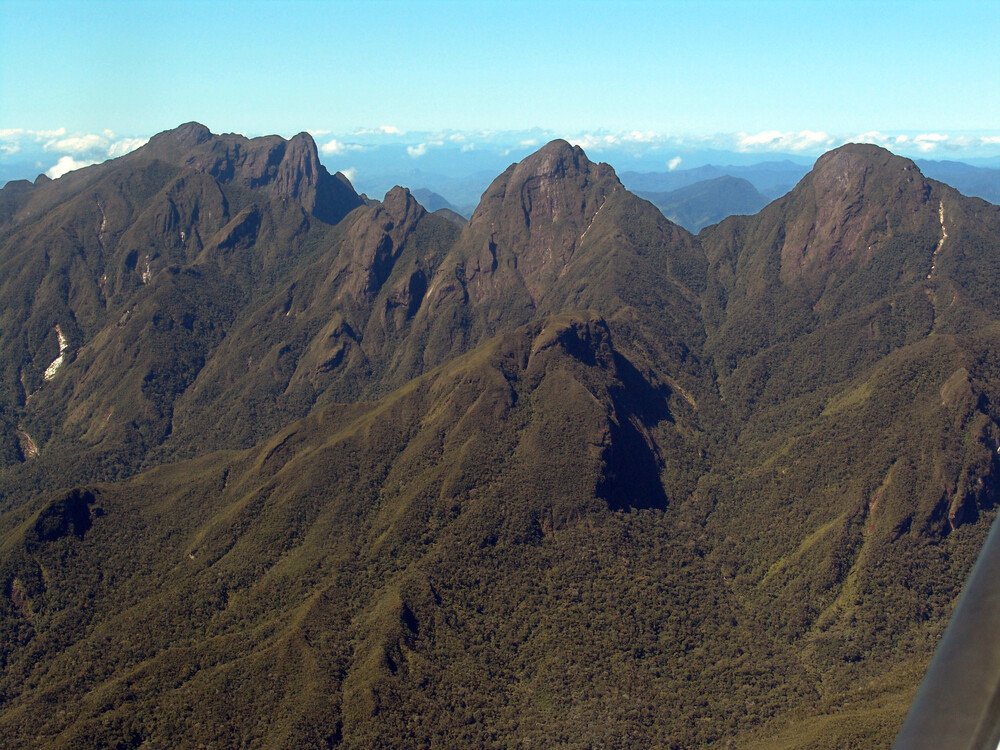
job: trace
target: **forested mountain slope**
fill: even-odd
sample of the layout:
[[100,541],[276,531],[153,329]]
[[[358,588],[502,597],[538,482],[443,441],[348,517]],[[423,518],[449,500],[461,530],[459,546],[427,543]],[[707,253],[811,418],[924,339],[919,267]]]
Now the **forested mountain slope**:
[[134,154],[51,181],[0,190],[0,347],[3,353],[0,491],[0,734],[10,747],[738,747],[888,747],[995,513],[1000,462],[1000,209],[924,178],[914,164],[875,147],[848,145],[824,156],[793,191],[754,216],[734,217],[693,236],[621,186],[614,171],[558,140],[498,176],[466,225],[426,212],[404,187],[369,202],[320,166],[310,137],[246,139],[189,124],[160,135]]

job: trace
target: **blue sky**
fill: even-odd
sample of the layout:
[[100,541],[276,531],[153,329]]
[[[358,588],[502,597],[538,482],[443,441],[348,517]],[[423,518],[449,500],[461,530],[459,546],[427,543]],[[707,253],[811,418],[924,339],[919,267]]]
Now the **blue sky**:
[[306,129],[339,142],[409,133],[416,149],[446,133],[521,132],[533,128],[600,146],[600,138],[697,142],[724,149],[816,153],[858,135],[925,156],[951,151],[990,155],[1000,152],[1000,2],[707,2],[621,2],[295,1],[204,2],[0,0],[0,157],[14,149],[14,139],[33,139],[53,156],[76,158],[85,151],[57,147],[70,138],[97,137],[106,151],[188,120],[202,121],[214,131],[290,135]]

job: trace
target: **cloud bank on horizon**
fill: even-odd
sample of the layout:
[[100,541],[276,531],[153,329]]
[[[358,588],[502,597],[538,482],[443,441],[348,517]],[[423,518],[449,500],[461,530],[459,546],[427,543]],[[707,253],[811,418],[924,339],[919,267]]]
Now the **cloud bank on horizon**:
[[[633,130],[621,132],[586,132],[571,134],[539,128],[528,131],[407,131],[394,125],[376,128],[362,128],[334,138],[329,130],[312,130],[321,154],[328,158],[328,166],[350,174],[351,183],[366,185],[373,167],[384,177],[395,168],[400,178],[411,169],[442,169],[445,160],[467,159],[467,171],[473,171],[471,156],[492,157],[496,163],[521,158],[550,140],[561,137],[583,148],[597,158],[612,161],[617,168],[656,171],[695,167],[714,162],[720,164],[737,157],[767,159],[792,158],[805,162],[848,142],[874,143],[899,154],[916,158],[947,158],[1000,157],[1000,135],[984,133],[900,132],[888,133],[876,130],[853,134],[836,134],[819,130],[784,131],[775,129],[752,132],[721,133],[699,136],[674,135],[648,130]],[[383,158],[379,165],[372,164],[377,154]]]
[[26,156],[38,170],[54,180],[71,171],[129,153],[148,142],[148,137],[117,137],[114,131],[106,129],[101,133],[84,133],[68,134],[65,127],[46,130],[37,130],[21,128],[10,128],[0,129],[0,164],[13,161],[21,155]]
[[[464,154],[489,152],[504,157],[532,150],[558,136],[599,156],[603,153],[618,152],[655,161],[658,169],[677,170],[683,161],[685,168],[699,165],[690,155],[718,151],[736,154],[787,155],[809,158],[848,142],[874,143],[906,156],[930,158],[961,158],[1000,156],[1000,133],[888,132],[874,130],[853,134],[836,134],[821,130],[770,130],[699,135],[678,135],[650,130],[596,131],[569,134],[541,128],[524,131],[473,130],[409,131],[390,123],[339,133],[323,129],[310,129],[321,154],[343,172],[357,175],[357,166],[351,163],[351,155],[396,147],[412,162],[419,163],[433,152],[445,149]],[[15,165],[21,170],[34,169],[54,179],[76,169],[127,154],[149,141],[145,135],[119,136],[109,128],[99,133],[69,132],[65,127],[37,130],[21,128],[0,129],[0,168]],[[0,179],[10,179],[11,168],[6,168]]]
[[1000,135],[989,134],[907,133],[886,133],[876,130],[850,135],[838,135],[816,130],[783,131],[771,129],[752,133],[743,132],[714,134],[705,136],[676,136],[636,131],[624,133],[589,133],[569,138],[570,142],[587,149],[598,151],[604,148],[641,145],[670,145],[677,148],[730,150],[742,153],[769,152],[816,155],[849,142],[875,144],[899,153],[925,155],[937,152],[974,152],[969,155],[995,154],[1000,151]]
[[595,131],[567,134],[554,130],[538,128],[531,131],[407,131],[395,126],[385,125],[376,128],[360,128],[327,141],[331,130],[309,130],[319,143],[321,152],[328,155],[337,155],[387,143],[403,144],[411,157],[418,158],[427,154],[430,148],[462,143],[466,152],[477,147],[498,146],[513,149],[539,146],[547,140],[560,137],[585,149],[597,152],[614,148],[629,147],[634,149],[665,147],[689,150],[713,149],[749,153],[782,153],[816,155],[849,142],[872,143],[900,153],[923,155],[939,152],[968,153],[975,156],[1000,154],[1000,134],[980,133],[903,132],[891,133],[873,130],[855,134],[835,134],[820,130],[766,130],[755,132],[716,133],[707,135],[678,135],[653,131],[632,130],[623,132]]

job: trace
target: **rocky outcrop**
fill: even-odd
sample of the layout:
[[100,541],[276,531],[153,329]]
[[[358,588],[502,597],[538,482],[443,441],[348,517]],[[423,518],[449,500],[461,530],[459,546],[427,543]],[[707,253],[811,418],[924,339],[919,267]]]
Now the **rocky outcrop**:
[[485,293],[501,266],[515,268],[533,302],[537,303],[556,279],[585,237],[587,230],[609,195],[624,189],[610,165],[591,162],[581,148],[562,140],[556,140],[507,170],[490,185],[470,221],[463,239],[474,254],[474,266],[467,269],[468,285]]
[[814,168],[794,190],[787,202],[792,209],[786,219],[780,252],[782,279],[788,283],[801,278],[810,281],[855,264],[868,263],[896,235],[918,233],[932,223],[937,204],[932,198],[932,187],[912,161],[894,155],[878,146],[850,144],[827,153],[818,160]]
[[328,223],[335,223],[363,202],[343,175],[331,175],[319,161],[317,147],[311,135],[301,132],[288,141],[276,135],[250,139],[236,135],[213,136],[204,126],[190,123],[155,136],[141,152],[180,164],[210,176],[224,184],[232,183],[251,190],[265,190],[273,197],[299,205],[309,214]]
[[336,299],[343,301],[349,299],[359,302],[369,300],[378,293],[391,274],[407,240],[426,213],[425,209],[414,199],[409,190],[397,186],[387,193],[383,202],[373,204],[358,214],[348,230],[342,249],[328,283]]

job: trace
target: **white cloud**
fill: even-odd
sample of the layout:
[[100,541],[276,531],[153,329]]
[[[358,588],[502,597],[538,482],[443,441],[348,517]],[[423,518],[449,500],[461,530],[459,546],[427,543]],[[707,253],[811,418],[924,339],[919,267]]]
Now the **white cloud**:
[[106,155],[111,158],[122,156],[140,147],[148,142],[148,138],[123,138],[116,141],[112,141],[115,135],[114,131],[106,128],[101,135],[95,133],[48,139],[43,146],[43,150],[95,157]]
[[421,143],[415,146],[407,146],[407,152],[410,157],[417,158],[423,156],[427,151],[427,143]]
[[567,139],[571,144],[579,146],[585,149],[589,149],[598,150],[617,145],[620,141],[619,136],[612,134],[597,135],[595,134],[584,134],[577,137]]
[[754,134],[741,133],[737,134],[737,149],[741,151],[806,151],[833,145],[837,140],[825,132],[808,130],[793,131],[765,130]]
[[356,179],[357,173],[357,168],[352,167],[344,169],[337,170],[342,174],[354,185]]
[[938,146],[942,145],[949,140],[949,135],[938,133],[924,133],[913,137],[913,143],[918,150],[923,153],[928,153],[935,150]]
[[850,142],[859,143],[867,143],[881,146],[886,148],[903,147],[910,143],[910,137],[905,134],[892,135],[876,130],[871,130],[843,140],[844,143]]
[[320,146],[321,153],[328,155],[342,154],[345,150],[345,144],[335,139],[334,139]]
[[476,149],[476,145],[473,143],[466,143],[461,146],[460,151],[464,153],[470,152]]
[[1000,145],[1000,135],[996,135],[994,136],[984,136],[980,138],[980,143],[984,145]]
[[778,130],[767,130],[752,135],[744,133],[740,134],[737,139],[739,145],[744,148],[751,148],[757,146],[771,146],[779,141],[787,135]]
[[93,161],[78,161],[71,156],[66,155],[59,158],[56,164],[51,167],[46,173],[49,178],[56,179],[71,171],[97,163]]
[[381,125],[375,128],[367,127],[358,128],[351,133],[353,135],[378,135],[401,136],[406,134],[406,131],[394,125]]
[[522,147],[532,147],[537,145],[538,143],[537,139],[531,138],[519,141],[518,145]]
[[148,142],[148,138],[123,138],[113,142],[109,140],[115,136],[114,131],[105,128],[104,135],[92,134],[77,135],[46,141],[43,146],[43,150],[66,153],[79,156],[84,155],[93,159],[101,157],[116,158],[131,152],[144,145]]
[[46,130],[32,130],[17,128],[0,130],[0,156],[8,156],[24,151],[26,145],[31,150],[31,144],[39,144],[44,152],[54,152],[71,158],[68,162],[62,158],[49,170],[61,174],[72,169],[102,161],[107,158],[116,158],[131,152],[147,143],[149,139],[131,137],[114,140],[115,134],[112,129],[103,129],[102,134],[93,133],[66,135],[65,128]]
[[63,126],[59,128],[50,130],[30,130],[24,131],[38,140],[50,139],[64,136],[66,134],[66,130]]
[[682,158],[680,156],[676,156],[667,161],[667,167],[669,171],[674,171],[679,167],[682,162]]
[[653,131],[634,130],[620,133],[605,133],[601,134],[587,133],[566,139],[571,143],[586,149],[598,150],[628,144],[647,144],[651,145],[666,140],[663,136]]
[[884,146],[888,145],[893,142],[892,137],[876,130],[861,133],[849,139],[850,142],[861,143],[866,143]]
[[7,139],[16,139],[29,138],[35,141],[39,141],[48,140],[64,136],[66,132],[65,128],[61,128],[50,130],[33,130],[21,128],[6,128],[0,130],[0,138]]
[[307,129],[307,132],[315,138],[322,137],[330,134],[332,131],[328,129]]
[[466,136],[461,133],[453,133],[448,136],[448,140],[452,142],[461,142],[465,140]]
[[101,135],[93,134],[88,134],[80,136],[75,136],[59,139],[54,139],[46,142],[43,148],[47,151],[54,151],[76,153],[78,154],[100,148],[102,149],[107,148],[107,139]]
[[107,153],[110,158],[116,158],[129,153],[143,146],[148,142],[149,138],[125,138],[111,144],[108,148]]
[[634,130],[623,136],[623,140],[631,142],[642,143],[650,143],[659,139],[658,134],[653,131],[642,131]]
[[358,144],[346,143],[336,139],[332,139],[319,148],[324,155],[336,155],[345,153],[349,151],[355,151],[362,150],[362,146]]

